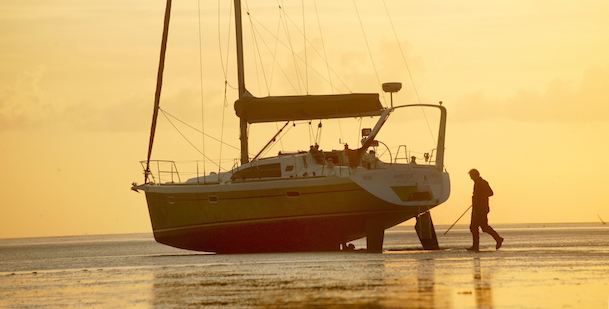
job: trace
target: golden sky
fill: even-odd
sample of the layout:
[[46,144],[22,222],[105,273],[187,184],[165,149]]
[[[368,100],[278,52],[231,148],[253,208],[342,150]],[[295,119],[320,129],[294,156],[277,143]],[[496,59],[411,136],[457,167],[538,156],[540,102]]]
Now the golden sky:
[[[399,39],[398,46],[382,1],[356,1],[357,13],[353,1],[322,2],[306,1],[304,23],[301,2],[293,7],[286,3],[282,14],[288,14],[295,54],[308,60],[311,69],[295,68],[293,55],[271,41],[268,33],[277,31],[280,14],[275,1],[249,4],[253,20],[246,20],[245,40],[248,89],[255,95],[348,92],[380,92],[379,82],[401,81],[405,88],[395,96],[396,104],[417,103],[413,82],[423,104],[443,101],[448,110],[446,168],[451,173],[452,191],[450,199],[432,212],[436,224],[450,224],[469,206],[472,186],[466,171],[477,167],[496,192],[491,201],[490,223],[573,222],[609,220],[609,202],[604,180],[609,173],[607,161],[609,126],[609,2],[600,0],[566,1],[385,1]],[[139,162],[146,156],[165,1],[4,0],[0,2],[0,187],[0,238],[42,236],[144,232],[151,231],[144,195],[129,191],[131,181],[143,182]],[[174,1],[162,105],[165,110],[196,126],[201,127],[201,83],[206,133],[238,146],[238,120],[233,110],[235,77],[233,52],[234,42],[228,35],[230,2],[201,0],[202,50],[200,54],[197,1]],[[197,160],[202,159],[162,117],[153,157],[158,159]],[[356,144],[360,125],[346,121],[339,127],[330,121],[323,133],[323,149],[341,149],[338,139]],[[251,152],[257,152],[276,126],[252,128]],[[221,152],[227,169],[239,153],[226,145]],[[218,144],[206,138],[205,152],[211,158],[220,158]],[[224,77],[221,63],[227,64],[228,104],[224,105]],[[285,141],[286,150],[308,149],[294,139]],[[251,23],[256,26],[260,56],[252,43]],[[306,49],[297,31],[303,24],[310,45]],[[283,75],[292,76],[299,71],[301,79],[287,83]],[[268,50],[280,51],[274,68]],[[322,62],[324,50],[333,73]],[[413,79],[409,79],[404,60],[408,63]],[[266,71],[255,65],[261,60]],[[192,139],[201,146],[201,136]]]

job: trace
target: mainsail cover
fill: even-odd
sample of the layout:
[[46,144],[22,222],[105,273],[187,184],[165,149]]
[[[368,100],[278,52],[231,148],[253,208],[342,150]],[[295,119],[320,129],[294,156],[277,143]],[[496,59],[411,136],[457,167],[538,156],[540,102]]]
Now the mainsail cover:
[[358,93],[354,94],[322,95],[286,96],[273,96],[260,98],[251,96],[245,96],[236,101],[234,106],[237,116],[245,120],[249,123],[271,122],[301,120],[340,118],[360,117],[367,116],[379,116],[384,109],[379,100],[379,95],[376,93]]

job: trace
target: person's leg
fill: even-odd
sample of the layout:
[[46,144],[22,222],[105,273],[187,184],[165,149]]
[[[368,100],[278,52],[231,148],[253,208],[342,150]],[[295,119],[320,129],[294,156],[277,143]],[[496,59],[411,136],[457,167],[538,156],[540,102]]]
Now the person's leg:
[[494,239],[496,242],[496,249],[499,249],[502,245],[504,239],[487,223],[486,224],[482,226],[482,231],[487,233],[491,235]]
[[496,241],[501,238],[499,234],[489,225],[487,224],[488,225],[484,225],[481,227],[483,232],[485,232],[491,235],[495,240]]
[[481,222],[480,226],[482,227],[482,231],[489,234],[494,238],[496,243],[495,248],[495,249],[499,249],[503,243],[503,239],[489,224],[488,226],[488,213],[484,215],[484,219],[483,222]]
[[474,212],[472,212],[472,217],[470,225],[470,232],[472,233],[472,237],[473,243],[472,247],[468,248],[468,250],[473,251],[479,251],[479,223],[477,219],[478,219]]

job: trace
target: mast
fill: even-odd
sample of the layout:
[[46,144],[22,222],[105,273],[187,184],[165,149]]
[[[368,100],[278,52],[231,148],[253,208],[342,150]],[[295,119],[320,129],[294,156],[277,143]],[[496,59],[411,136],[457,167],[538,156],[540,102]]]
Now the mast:
[[148,177],[150,173],[150,162],[152,150],[155,134],[158,116],[161,92],[162,87],[163,75],[166,51],[170,17],[171,5],[172,0],[167,0],[166,8],[165,12],[163,33],[161,47],[159,64],[157,78],[153,116],[151,127],[147,160],[145,174],[145,183],[148,183]]
[[[244,74],[243,46],[242,33],[242,26],[241,7],[240,0],[234,0],[236,37],[237,58],[238,78],[238,83],[239,99],[246,95],[247,91],[245,87]],[[246,119],[240,117],[240,131],[241,153],[241,164],[249,163],[248,138],[248,124]]]

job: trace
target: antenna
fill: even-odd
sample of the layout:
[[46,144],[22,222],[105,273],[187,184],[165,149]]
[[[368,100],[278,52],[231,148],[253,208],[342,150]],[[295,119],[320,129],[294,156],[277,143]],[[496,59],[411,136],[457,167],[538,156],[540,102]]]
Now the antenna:
[[391,106],[393,109],[393,93],[395,93],[402,89],[402,84],[399,82],[387,82],[389,83],[384,83],[382,84],[382,88],[384,92],[389,92],[390,94],[391,102]]

